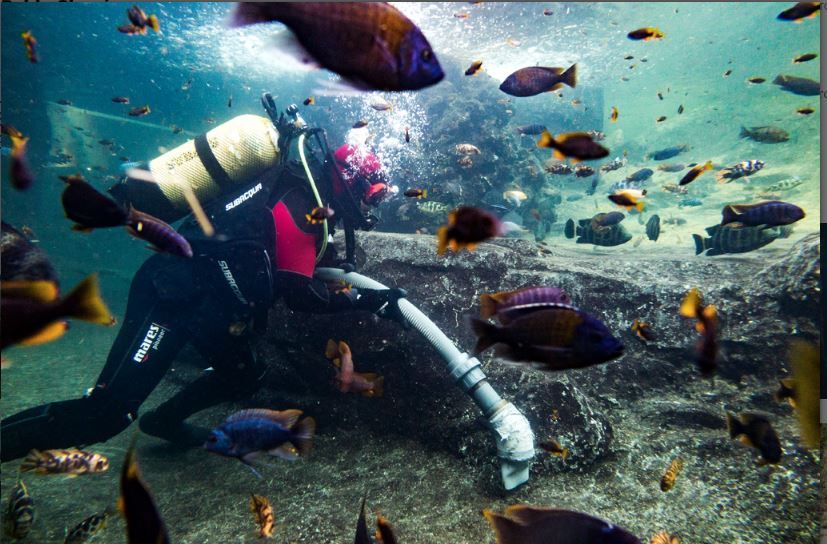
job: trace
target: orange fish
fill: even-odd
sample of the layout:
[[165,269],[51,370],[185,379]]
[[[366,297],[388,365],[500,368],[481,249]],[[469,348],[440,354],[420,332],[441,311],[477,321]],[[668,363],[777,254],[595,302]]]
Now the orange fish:
[[649,544],[681,544],[680,538],[676,535],[670,534],[666,531],[662,531],[652,536]]
[[378,397],[383,395],[384,377],[374,373],[356,373],[350,348],[343,340],[337,343],[330,339],[327,344],[325,354],[328,359],[332,360],[337,372],[335,380],[338,390],[344,393],[353,392],[368,397]]
[[317,224],[321,223],[327,219],[331,219],[335,215],[333,210],[328,207],[315,207],[309,214],[305,214],[306,219],[308,224]]
[[559,457],[565,461],[569,455],[569,449],[562,447],[560,443],[556,439],[551,438],[538,444],[543,450],[551,454]]
[[697,319],[695,327],[702,337],[697,346],[697,352],[696,359],[702,374],[709,377],[717,366],[718,346],[717,334],[718,326],[717,309],[712,305],[703,305],[699,289],[693,288],[687,294],[680,307],[679,312],[681,316]]
[[275,528],[275,524],[273,510],[267,498],[263,496],[257,495],[251,493],[251,497],[249,505],[250,512],[254,513],[259,529],[259,538],[265,538],[272,537]]
[[482,69],[483,62],[481,60],[477,60],[472,63],[468,69],[466,69],[465,74],[467,76],[477,75]]
[[19,190],[25,190],[29,188],[34,181],[34,176],[29,165],[27,157],[27,143],[30,139],[24,136],[15,128],[9,125],[0,124],[0,132],[9,136],[12,143],[10,171],[10,180],[13,187]]
[[463,248],[473,250],[481,242],[500,235],[502,231],[501,221],[495,216],[483,210],[467,206],[462,206],[448,213],[448,225],[439,227],[437,234],[437,254],[442,256],[448,248],[455,252]]
[[142,116],[149,114],[152,111],[148,105],[143,106],[134,108],[129,111],[127,115],[135,117]]
[[375,537],[377,544],[397,544],[398,540],[390,523],[385,517],[378,513],[376,522],[377,526]]
[[26,31],[21,34],[25,44],[27,55],[28,60],[32,63],[39,63],[39,57],[36,50],[37,42],[31,31]]
[[682,459],[679,457],[672,461],[669,467],[662,477],[660,483],[660,487],[663,492],[667,492],[673,488],[678,475],[682,469],[684,464]]
[[617,108],[618,107],[612,106],[611,111],[610,119],[612,122],[616,122],[618,118],[619,112]]
[[650,323],[636,319],[635,319],[631,325],[631,329],[637,336],[639,338],[645,342],[652,341],[655,339],[655,334],[651,331],[651,327]]
[[645,41],[658,40],[664,38],[664,34],[657,28],[653,27],[645,27],[633,31],[628,33],[627,37],[632,40],[641,40]]
[[614,194],[607,196],[610,200],[619,206],[624,208],[628,211],[632,209],[637,209],[640,213],[645,207],[645,203],[641,199],[647,194],[646,190],[625,189],[619,191]]

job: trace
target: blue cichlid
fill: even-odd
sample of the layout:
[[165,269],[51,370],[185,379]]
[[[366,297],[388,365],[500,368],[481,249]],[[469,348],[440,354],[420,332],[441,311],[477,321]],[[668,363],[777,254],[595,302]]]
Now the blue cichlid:
[[624,179],[628,182],[632,181],[637,182],[642,182],[650,178],[653,175],[654,171],[648,168],[643,168],[631,174]]
[[649,155],[649,159],[650,158],[657,161],[664,160],[674,157],[685,151],[689,149],[689,145],[679,145],[668,148],[663,149],[656,151]]
[[620,357],[625,349],[621,341],[615,338],[600,320],[569,305],[539,310],[517,318],[505,325],[498,326],[479,319],[471,319],[472,328],[478,339],[474,353],[479,354],[493,345],[498,344],[495,354],[508,360],[539,363],[542,370],[552,371],[593,366]]
[[299,419],[303,411],[295,409],[280,411],[265,409],[250,409],[238,412],[228,417],[224,423],[212,431],[204,446],[208,451],[229,457],[234,457],[249,465],[261,454],[273,455],[289,460],[295,460],[301,455],[308,453],[312,445],[312,439],[315,432],[315,420],[310,417]]
[[544,67],[536,66],[519,69],[508,76],[499,87],[501,91],[512,96],[523,97],[532,96],[561,88],[564,84],[572,88],[576,87],[577,65],[575,64],[565,70],[558,67]]

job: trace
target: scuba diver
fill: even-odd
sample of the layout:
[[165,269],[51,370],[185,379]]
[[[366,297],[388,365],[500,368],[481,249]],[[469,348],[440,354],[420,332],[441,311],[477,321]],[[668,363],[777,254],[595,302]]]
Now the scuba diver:
[[[156,178],[157,184],[127,178],[109,190],[116,199],[171,222],[189,213],[178,180],[183,176],[202,201],[216,234],[207,237],[192,216],[178,229],[194,248],[191,260],[159,253],[146,260],[132,280],[124,320],[95,385],[82,398],[53,402],[16,413],[0,422],[0,456],[4,462],[26,455],[32,449],[79,447],[107,440],[125,430],[137,417],[138,409],[161,380],[182,348],[189,342],[210,367],[201,376],[139,419],[141,431],[185,447],[202,446],[210,431],[184,422],[190,415],[220,403],[246,399],[259,389],[268,368],[257,357],[249,341],[266,329],[268,310],[279,297],[293,311],[319,313],[362,310],[405,324],[396,302],[407,293],[400,289],[334,291],[312,276],[317,265],[355,270],[355,229],[370,230],[378,220],[368,212],[386,197],[391,187],[378,158],[362,146],[346,144],[331,153],[323,129],[307,127],[293,104],[280,116],[268,92],[261,99],[269,118],[244,114],[142,166]],[[339,260],[332,243],[333,220],[311,221],[309,214],[330,207],[345,229],[346,257]]]

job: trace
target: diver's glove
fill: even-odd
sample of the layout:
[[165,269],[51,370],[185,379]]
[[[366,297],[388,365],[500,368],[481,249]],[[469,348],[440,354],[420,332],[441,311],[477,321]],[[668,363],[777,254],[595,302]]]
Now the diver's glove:
[[399,323],[405,328],[409,326],[406,319],[402,314],[398,304],[399,299],[407,296],[407,292],[403,289],[398,288],[394,288],[378,290],[362,288],[359,287],[354,305],[356,309],[365,310],[369,311],[383,318],[393,320]]
[[342,270],[346,273],[355,272],[357,268],[355,263],[350,261],[343,260],[336,265],[336,267]]

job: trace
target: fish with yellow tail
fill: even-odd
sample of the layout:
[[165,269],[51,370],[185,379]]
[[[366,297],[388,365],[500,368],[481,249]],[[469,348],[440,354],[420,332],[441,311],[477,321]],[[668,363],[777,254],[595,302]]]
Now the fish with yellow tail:
[[443,256],[448,248],[457,253],[461,249],[474,250],[479,243],[500,235],[504,234],[506,229],[497,217],[481,209],[467,206],[462,206],[448,213],[448,224],[439,228],[437,232],[437,255]]
[[3,324],[0,334],[0,350],[15,344],[32,346],[52,341],[63,335],[68,327],[64,319],[72,318],[107,326],[113,325],[116,321],[101,298],[98,287],[97,276],[93,273],[74,288],[65,298],[59,298],[57,285],[50,281],[0,281],[0,320]]
[[647,190],[629,189],[621,189],[608,196],[609,200],[628,211],[635,209],[639,212],[643,211],[646,204],[643,200],[643,197],[647,194]]
[[29,188],[34,181],[34,175],[29,164],[27,157],[27,145],[29,138],[24,136],[19,130],[7,124],[0,124],[0,133],[8,135],[12,143],[10,171],[9,178],[13,187],[19,190],[25,190]]
[[547,130],[543,131],[537,144],[538,147],[552,149],[554,158],[561,160],[565,158],[569,158],[574,162],[585,160],[593,160],[602,158],[608,156],[610,151],[596,142],[592,134],[585,132],[576,132],[559,134],[556,138]]
[[252,465],[253,461],[264,454],[280,457],[287,460],[294,460],[309,453],[312,447],[312,441],[316,426],[314,418],[309,417],[301,418],[303,411],[295,409],[279,411],[267,409],[247,409],[235,413],[228,417],[224,423],[212,430],[204,445],[206,450],[219,455],[238,459],[249,467],[257,476],[261,477]]
[[699,289],[693,288],[688,292],[679,309],[679,314],[684,317],[696,319],[695,328],[702,336],[696,347],[696,361],[702,375],[708,377],[712,375],[717,367],[719,347],[718,334],[718,314],[714,305],[704,305]]
[[680,181],[678,186],[684,186],[690,183],[696,179],[702,174],[707,171],[712,170],[714,164],[710,161],[705,162],[707,163],[697,165],[690,169],[683,177]]

